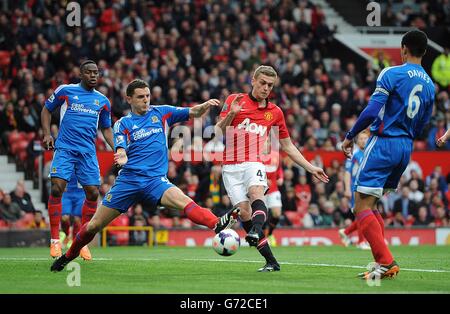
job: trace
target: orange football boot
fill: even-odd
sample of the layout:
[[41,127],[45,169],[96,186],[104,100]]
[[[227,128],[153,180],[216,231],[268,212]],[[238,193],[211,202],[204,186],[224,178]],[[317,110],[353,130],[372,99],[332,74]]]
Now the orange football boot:
[[50,244],[50,253],[51,257],[55,258],[59,258],[62,254],[61,242],[55,242]]
[[89,249],[87,245],[83,247],[80,252],[80,257],[85,260],[88,261],[92,260],[92,257]]

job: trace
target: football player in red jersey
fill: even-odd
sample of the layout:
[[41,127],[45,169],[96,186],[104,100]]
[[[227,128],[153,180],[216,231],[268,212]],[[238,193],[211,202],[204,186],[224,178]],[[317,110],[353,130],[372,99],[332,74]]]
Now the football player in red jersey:
[[261,65],[255,71],[252,78],[252,91],[248,94],[231,94],[226,100],[216,127],[216,131],[225,134],[226,146],[223,164],[223,178],[225,187],[233,205],[241,209],[241,218],[243,226],[247,233],[246,240],[251,246],[255,246],[266,260],[266,265],[258,270],[263,272],[274,271],[279,271],[280,267],[270,248],[262,230],[263,225],[267,218],[267,209],[264,195],[268,188],[265,166],[262,161],[263,153],[268,136],[272,129],[277,133],[281,149],[296,163],[302,167],[318,180],[325,182],[329,180],[323,169],[314,166],[306,160],[292,142],[289,135],[282,110],[267,99],[277,79],[277,72],[270,66]]
[[273,233],[280,219],[281,215],[282,207],[281,194],[279,190],[278,186],[282,185],[284,180],[283,170],[281,166],[280,157],[278,150],[271,150],[269,145],[268,159],[267,157],[264,161],[266,173],[267,177],[268,189],[266,196],[266,204],[269,210],[269,217],[266,224],[265,223],[264,233],[272,247],[277,245],[275,237],[274,238]]

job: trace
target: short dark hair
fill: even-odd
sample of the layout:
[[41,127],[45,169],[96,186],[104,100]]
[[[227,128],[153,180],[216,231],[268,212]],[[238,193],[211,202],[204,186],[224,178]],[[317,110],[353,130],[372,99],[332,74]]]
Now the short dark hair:
[[149,88],[149,84],[143,80],[139,79],[136,79],[129,83],[126,89],[126,95],[130,97],[133,96],[135,89],[140,88]]
[[422,57],[425,55],[427,47],[427,42],[428,40],[426,35],[423,31],[417,30],[411,30],[406,33],[403,37],[401,43],[402,48],[403,46],[407,47],[410,52],[412,56],[418,57]]
[[93,60],[87,60],[83,61],[80,65],[80,72],[82,72],[84,67],[89,64],[93,64],[97,65],[96,64]]

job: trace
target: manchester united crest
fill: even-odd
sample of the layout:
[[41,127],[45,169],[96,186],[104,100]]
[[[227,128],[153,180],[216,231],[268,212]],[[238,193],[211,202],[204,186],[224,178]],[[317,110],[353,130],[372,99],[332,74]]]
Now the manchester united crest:
[[267,121],[271,121],[273,118],[273,114],[270,112],[265,112],[264,115],[265,120]]

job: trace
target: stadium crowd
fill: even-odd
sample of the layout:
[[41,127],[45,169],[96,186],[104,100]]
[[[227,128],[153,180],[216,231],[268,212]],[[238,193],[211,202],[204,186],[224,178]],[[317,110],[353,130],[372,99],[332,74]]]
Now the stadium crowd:
[[[0,12],[0,152],[16,156],[30,174],[37,169],[35,158],[39,153],[38,145],[41,138],[40,113],[45,100],[59,84],[78,83],[78,65],[82,59],[94,59],[102,70],[98,90],[108,96],[112,104],[113,123],[131,110],[125,100],[125,86],[137,76],[151,84],[151,103],[187,106],[212,98],[218,98],[223,102],[229,94],[238,91],[250,92],[251,73],[258,64],[270,64],[276,68],[280,78],[271,98],[284,112],[291,137],[296,146],[305,151],[339,151],[344,136],[365,106],[374,88],[377,75],[389,62],[368,62],[365,68],[357,69],[353,63],[342,64],[340,60],[332,57],[329,44],[334,30],[326,25],[324,11],[304,0],[296,1],[180,1],[79,1],[82,8],[82,27],[70,27],[66,25],[65,1],[6,1],[8,10]],[[331,179],[329,184],[314,183],[302,169],[295,167],[289,159],[283,159],[284,182],[280,189],[282,193],[284,218],[280,224],[306,227],[329,226],[345,226],[352,218],[348,198],[344,197],[344,165],[336,161],[325,170]],[[379,205],[388,226],[449,226],[450,175],[437,166],[431,175],[423,177],[419,164],[412,162],[405,174],[397,192],[384,197]],[[178,162],[170,161],[168,178],[195,200],[219,213],[231,207],[221,180],[221,165],[205,162]],[[431,125],[416,143],[416,150],[438,150],[434,142],[450,127],[449,87],[436,84],[437,94]],[[126,222],[132,225],[189,226],[180,214],[167,209],[149,208],[143,203],[130,211]],[[28,211],[12,204],[19,204],[13,197],[18,188],[10,193],[0,191],[0,220],[7,224],[19,219]],[[191,148],[198,146],[213,150],[223,149],[221,142],[212,144],[196,137]],[[102,197],[114,182],[115,174],[113,169],[104,179],[100,189]],[[215,124],[219,111],[212,109],[210,115],[203,122],[203,127]],[[106,150],[107,146],[99,133],[98,150]],[[52,132],[55,137],[58,131],[58,117],[54,117]],[[180,149],[178,141],[172,141],[170,150]],[[313,160],[318,166],[322,163],[320,157]],[[444,10],[444,19],[449,19],[449,12]],[[402,26],[409,20],[402,15]],[[418,20],[409,18],[410,26]],[[50,170],[47,163],[43,176]],[[25,144],[16,145],[19,140]]]

